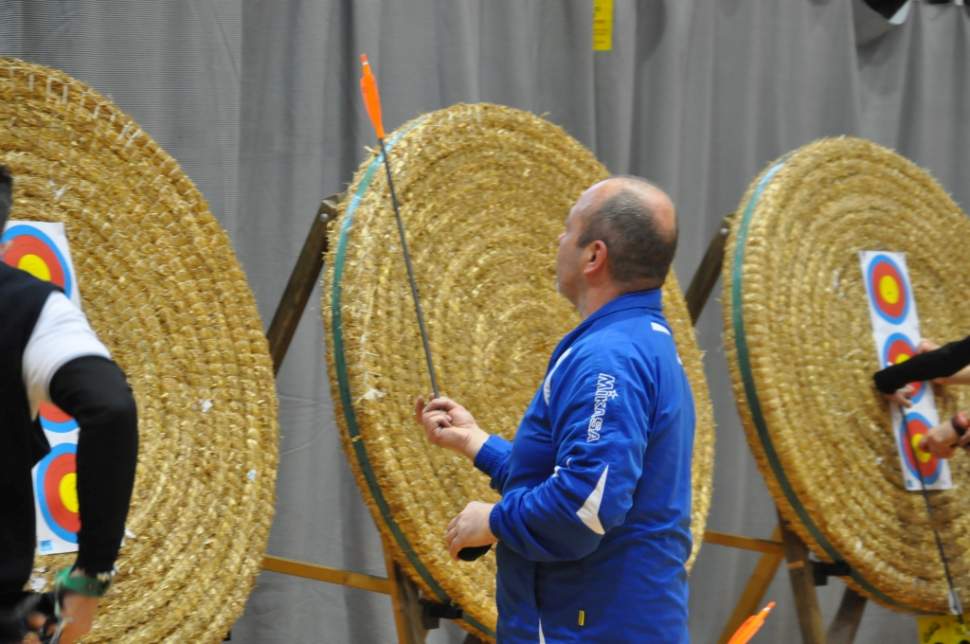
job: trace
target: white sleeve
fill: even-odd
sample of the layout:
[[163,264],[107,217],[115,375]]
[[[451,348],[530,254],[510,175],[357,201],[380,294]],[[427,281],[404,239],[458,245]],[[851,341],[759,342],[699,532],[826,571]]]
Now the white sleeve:
[[85,316],[63,293],[54,292],[48,298],[38,318],[23,354],[22,365],[22,374],[29,401],[32,416],[36,417],[41,402],[49,401],[49,385],[57,370],[73,359],[84,356],[102,356],[110,359],[110,354],[91,328]]

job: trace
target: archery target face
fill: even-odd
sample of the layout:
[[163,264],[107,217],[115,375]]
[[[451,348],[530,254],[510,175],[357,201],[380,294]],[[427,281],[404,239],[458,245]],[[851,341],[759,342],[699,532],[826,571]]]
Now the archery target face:
[[932,427],[928,419],[917,413],[912,412],[904,414],[899,429],[899,439],[904,451],[906,468],[917,478],[921,475],[927,487],[936,482],[942,470],[940,460],[929,453],[919,449],[919,444]]
[[877,314],[891,324],[900,324],[906,319],[910,306],[911,298],[903,270],[892,258],[886,255],[878,255],[871,261],[867,273],[867,289]]
[[[868,302],[869,315],[878,361],[872,367],[879,369],[904,362],[917,354],[917,341],[921,337],[916,302],[909,279],[906,256],[902,253],[883,250],[871,251],[860,251],[859,256]],[[895,438],[905,490],[918,491],[924,485],[929,489],[948,489],[953,486],[949,465],[918,449],[919,443],[928,431],[938,423],[938,413],[929,382],[912,382],[911,407],[903,408],[895,404],[889,405],[891,431]]]
[[[902,363],[914,356],[917,352],[915,345],[907,336],[901,333],[894,333],[889,335],[884,343],[882,354],[883,362],[883,366],[890,366]],[[914,382],[909,384],[914,388],[914,390],[910,400],[914,403],[918,402],[923,396],[927,387],[926,382]]]
[[75,282],[69,256],[51,236],[35,224],[15,222],[5,230],[2,240],[8,245],[3,260],[10,265],[25,271],[42,280],[51,282],[63,289],[68,299],[73,299]]
[[79,428],[76,421],[55,405],[47,402],[42,402],[39,407],[39,419],[42,428],[46,431],[57,433],[67,433]]
[[76,445],[71,443],[63,443],[56,446],[37,466],[35,473],[35,491],[40,511],[49,528],[58,537],[71,543],[77,543],[77,533],[80,527],[76,481]]

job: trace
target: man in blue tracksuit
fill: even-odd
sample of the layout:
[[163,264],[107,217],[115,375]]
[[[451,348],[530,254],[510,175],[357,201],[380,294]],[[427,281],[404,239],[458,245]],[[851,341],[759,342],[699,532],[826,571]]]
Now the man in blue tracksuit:
[[557,254],[558,290],[578,308],[583,321],[560,342],[550,359],[546,374],[511,443],[480,430],[470,412],[448,398],[417,402],[416,414],[432,442],[468,456],[503,496],[496,505],[472,501],[448,526],[446,537],[452,557],[465,547],[497,543],[499,642],[688,642],[686,563],[690,552],[691,460],[695,418],[691,390],[662,311],[660,289],[673,257],[677,238],[674,206],[662,191],[638,178],[617,177],[598,183],[583,193],[569,213]]

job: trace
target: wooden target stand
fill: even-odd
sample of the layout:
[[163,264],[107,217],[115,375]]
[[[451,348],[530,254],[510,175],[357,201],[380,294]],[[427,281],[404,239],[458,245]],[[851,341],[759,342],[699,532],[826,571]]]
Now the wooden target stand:
[[[768,539],[705,530],[703,542],[762,553],[760,558],[719,638],[719,643],[724,644],[745,619],[756,612],[783,559],[787,562],[803,644],[849,644],[854,640],[867,600],[847,586],[836,615],[827,631],[823,630],[821,613],[815,587],[826,584],[828,577],[848,575],[845,562],[827,563],[810,557],[808,548],[779,515],[779,524]],[[386,594],[391,598],[399,644],[419,644],[424,642],[428,631],[438,627],[441,620],[461,617],[460,609],[423,598],[418,588],[391,558],[388,544],[383,542],[386,578],[265,554],[262,565],[263,570]],[[275,375],[279,371],[312,292],[320,277],[328,247],[328,226],[337,216],[341,194],[329,196],[321,202],[267,332]],[[720,275],[731,213],[723,219],[718,232],[711,241],[688,287],[685,297],[692,324],[696,323]],[[469,633],[464,644],[477,644],[482,641]]]
[[[821,612],[816,591],[817,586],[826,585],[829,577],[849,575],[849,568],[845,562],[827,563],[811,557],[807,546],[778,513],[779,523],[768,539],[759,539],[705,530],[704,542],[762,553],[719,638],[719,643],[724,644],[747,617],[756,612],[782,561],[786,560],[803,644],[849,644],[854,641],[867,601],[865,597],[846,587],[837,612],[827,630],[823,629]],[[727,236],[730,228],[732,213],[724,217],[717,233],[710,242],[703,258],[691,281],[685,296],[692,323],[696,323],[721,273]]]
[[[387,578],[333,568],[310,562],[289,559],[266,554],[262,563],[263,570],[385,594],[391,597],[396,630],[400,644],[419,644],[424,642],[428,631],[438,627],[441,618],[453,619],[461,616],[460,610],[453,606],[446,606],[421,597],[418,587],[407,577],[401,567],[392,560],[389,547],[382,537]],[[313,290],[319,280],[328,248],[328,224],[337,217],[341,195],[332,195],[321,202],[273,317],[267,334],[274,371],[274,375],[278,373]],[[465,644],[477,644],[481,641],[471,634],[465,638]]]

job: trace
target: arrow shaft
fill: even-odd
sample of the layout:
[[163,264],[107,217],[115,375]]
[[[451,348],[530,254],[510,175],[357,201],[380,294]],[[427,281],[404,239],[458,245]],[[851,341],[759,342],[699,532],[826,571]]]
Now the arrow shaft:
[[[947,557],[943,548],[942,540],[935,524],[933,512],[917,452],[915,445],[912,450],[916,473],[920,484],[921,494],[923,498],[934,539],[942,563],[949,594],[950,611],[958,616],[962,623],[962,606],[952,578]],[[906,439],[909,445],[913,447],[913,442],[910,428],[906,424]]]
[[389,159],[384,141],[382,137],[379,141],[385,169],[390,194],[409,283],[420,333],[427,367],[434,397],[439,397],[439,387],[433,363],[430,344],[424,315],[420,299],[405,231],[393,182]]
[[[435,398],[441,396],[432,358],[427,328],[415,278],[404,226],[401,216],[385,142],[381,115],[379,93],[376,82],[366,56],[362,55],[363,76],[361,80],[361,89],[367,110],[379,142],[387,178],[388,187],[396,220],[403,255],[422,342],[428,373],[431,381],[432,391]],[[487,553],[491,546],[461,548],[458,557],[466,561],[472,561]]]

